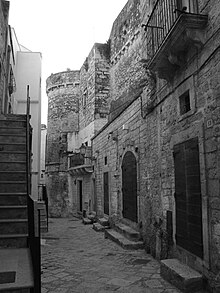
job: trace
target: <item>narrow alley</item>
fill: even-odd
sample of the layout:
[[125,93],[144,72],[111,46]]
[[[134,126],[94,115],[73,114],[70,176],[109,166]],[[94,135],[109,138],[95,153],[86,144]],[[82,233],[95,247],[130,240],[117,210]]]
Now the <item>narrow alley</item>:
[[175,288],[160,277],[159,270],[159,263],[143,250],[132,251],[123,249],[118,245],[108,239],[104,239],[104,234],[93,230],[91,225],[83,225],[80,219],[74,218],[68,219],[58,218],[54,218],[49,220],[49,232],[43,235],[41,252],[42,254],[42,293],[100,293],[109,292],[152,293],[175,293],[180,292]]

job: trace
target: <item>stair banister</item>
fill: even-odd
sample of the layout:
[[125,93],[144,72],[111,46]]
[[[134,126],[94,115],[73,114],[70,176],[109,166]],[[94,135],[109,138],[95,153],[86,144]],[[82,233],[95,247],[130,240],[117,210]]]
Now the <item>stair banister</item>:
[[34,278],[34,287],[31,291],[31,293],[41,293],[41,260],[40,237],[40,214],[35,204],[31,197],[31,158],[32,136],[32,129],[30,125],[30,105],[29,84],[27,87],[27,97],[26,120],[26,168],[27,190],[28,214],[29,245],[32,259]]

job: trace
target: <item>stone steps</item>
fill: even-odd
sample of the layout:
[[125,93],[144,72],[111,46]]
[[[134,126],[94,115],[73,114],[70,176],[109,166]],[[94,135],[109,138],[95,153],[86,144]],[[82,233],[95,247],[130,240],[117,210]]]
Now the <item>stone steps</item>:
[[93,223],[93,229],[97,232],[103,232],[106,230],[104,229],[109,229],[110,228],[108,219],[104,217],[103,218],[99,218],[97,222],[95,223]]
[[0,141],[4,141],[4,143],[25,143],[26,141],[26,135],[24,134],[9,134],[11,133],[2,134],[1,132],[0,137]]
[[5,247],[12,248],[27,247],[28,231],[27,193],[26,192],[27,188],[26,179],[26,119],[25,115],[6,115],[5,119],[0,119],[0,246],[0,250]]
[[25,234],[1,234],[0,237],[0,251],[3,248],[10,248],[8,249],[15,248],[26,248],[28,243],[28,235],[27,233]]
[[97,232],[104,232],[106,228],[106,227],[101,225],[101,224],[97,222],[98,223],[93,223],[93,229]]
[[5,126],[1,126],[0,129],[0,134],[8,134],[9,130],[11,135],[16,134],[24,134],[22,135],[26,134],[26,130],[25,128],[21,126],[22,127],[17,126],[15,127],[11,126],[13,127]]
[[17,119],[0,119],[0,124],[2,128],[8,127],[6,128],[11,128],[26,127],[26,120],[22,119],[23,120]]
[[1,161],[0,164],[0,170],[11,171],[26,171],[26,161],[9,162]]
[[27,190],[27,186],[26,181],[0,181],[0,189],[2,193],[6,193],[15,192],[13,193],[26,192]]
[[25,152],[26,150],[26,145],[25,143],[21,143],[11,142],[13,143],[7,142],[1,142],[0,145],[0,151],[9,151],[7,152],[12,151],[12,152],[15,151],[21,151]]
[[8,218],[10,219],[0,219],[0,234],[27,234],[28,232],[28,220],[26,219],[19,219],[13,218],[15,219]]
[[13,218],[20,219],[27,219],[28,215],[27,214],[27,205],[7,205],[9,206],[5,205],[4,206],[0,206],[0,219],[15,219]]
[[105,238],[111,239],[112,240],[121,246],[122,248],[127,249],[134,250],[138,249],[142,249],[144,248],[143,243],[142,241],[133,241],[127,238],[122,234],[113,229],[106,229],[105,232]]
[[104,218],[99,218],[98,221],[101,225],[105,227],[109,227],[109,220],[107,218],[103,217]]
[[161,276],[166,280],[175,286],[183,292],[189,293],[198,292],[203,289],[203,279],[201,274],[186,265],[181,263],[179,260],[175,259],[167,259],[161,261],[160,272]]
[[86,225],[95,223],[97,219],[96,218],[96,212],[92,211],[90,212],[88,213],[90,214],[84,213],[82,219],[82,223]]
[[1,116],[0,123],[0,292],[9,293],[30,293],[34,286],[34,282],[30,252],[28,248],[28,221],[26,173],[26,115],[9,115]]
[[2,120],[13,121],[26,121],[26,115],[24,114],[5,114],[5,119]]
[[18,152],[13,151],[15,152],[9,151],[11,152],[7,151],[0,151],[0,161],[9,162],[13,162],[11,163],[22,161],[26,161],[26,152],[19,152],[17,151]]
[[2,193],[1,191],[0,196],[0,206],[15,205],[27,205],[27,194],[25,193],[12,193],[14,192],[6,193]]
[[13,170],[15,171],[0,171],[0,181],[24,181],[26,180],[26,176],[27,176],[25,171],[17,171]]
[[124,237],[132,241],[136,241],[136,242],[141,240],[140,233],[137,231],[126,225],[122,223],[119,223],[115,224],[114,228],[117,232],[121,233]]

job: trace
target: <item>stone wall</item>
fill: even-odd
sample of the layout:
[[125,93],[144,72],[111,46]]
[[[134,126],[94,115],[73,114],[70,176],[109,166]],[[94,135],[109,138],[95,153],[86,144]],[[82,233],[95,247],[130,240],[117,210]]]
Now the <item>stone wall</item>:
[[79,71],[68,71],[60,73],[52,74],[47,80],[48,110],[48,122],[47,141],[46,164],[46,183],[50,205],[49,209],[50,211],[50,216],[63,216],[68,215],[69,210],[68,203],[68,183],[67,179],[68,157],[68,148],[67,144],[68,140],[68,133],[78,131],[79,127],[78,125],[79,99]]
[[95,43],[93,47],[80,70],[80,96],[79,107],[80,111],[79,120],[79,126],[81,130],[86,127],[96,119],[106,118],[108,112],[108,108],[107,101],[109,93],[109,44],[103,44]]
[[118,115],[136,96],[136,94],[132,94],[128,95],[129,92],[138,92],[140,87],[142,87],[147,83],[146,73],[141,62],[142,41],[140,37],[141,33],[141,1],[128,1],[128,2],[114,22],[110,36],[111,51],[110,86],[110,110],[109,121]]
[[[186,56],[186,63],[177,70],[172,82],[159,79],[154,73],[144,70],[144,62],[139,61],[146,59],[146,34],[139,29],[143,19],[147,20],[150,11],[144,11],[140,14],[140,7],[151,7],[141,1],[129,1],[114,23],[110,38],[111,44],[110,95],[110,109],[109,122],[104,127],[92,140],[93,152],[97,154],[97,159],[95,165],[95,171],[98,212],[101,217],[104,213],[103,178],[104,172],[109,172],[110,200],[110,219],[114,222],[122,218],[122,190],[121,167],[122,159],[126,151],[130,150],[135,155],[138,165],[137,181],[138,185],[138,223],[128,223],[136,229],[141,228],[146,250],[158,258],[176,257],[204,274],[208,279],[210,287],[217,288],[220,284],[220,245],[219,170],[219,137],[220,133],[219,108],[220,83],[219,76],[220,69],[219,32],[220,6],[217,0],[207,1],[199,1],[199,13],[208,14],[209,19],[203,35],[203,47],[199,49],[191,45]],[[203,238],[204,258],[200,259],[191,253],[176,245],[175,235],[176,231],[175,206],[175,180],[173,150],[175,145],[196,137],[198,138],[202,205]],[[180,96],[189,89],[191,110],[183,115],[180,109]],[[128,23],[124,21],[131,18],[131,30]],[[171,223],[168,222],[168,212],[171,217]],[[105,156],[109,162],[105,165]],[[172,225],[171,231],[167,224]]]
[[7,87],[8,70],[7,66],[8,66],[7,58],[8,54],[7,52],[8,48],[7,46],[8,38],[8,20],[9,6],[9,2],[7,1],[3,1],[1,0],[0,3],[0,53],[1,57],[0,62],[0,110],[1,108],[0,113],[2,113],[4,105],[3,106],[4,97],[6,96],[5,87]]
[[[215,282],[219,282],[220,249],[219,226],[220,221],[218,201],[219,189],[219,168],[218,164],[219,152],[218,148],[219,132],[219,77],[220,66],[219,39],[219,17],[220,9],[218,1],[200,1],[199,4],[200,13],[208,14],[209,18],[208,24],[204,32],[204,46],[200,51],[192,46],[188,53],[185,66],[180,68],[176,74],[171,84],[161,80],[157,80],[157,86],[154,101],[153,111],[145,116],[148,127],[147,133],[156,126],[158,135],[157,140],[158,146],[154,146],[155,150],[147,151],[147,156],[156,152],[159,160],[151,160],[151,164],[157,162],[158,167],[158,171],[160,175],[159,184],[155,184],[155,180],[155,176],[150,172],[149,184],[155,185],[154,193],[160,195],[162,208],[160,216],[162,220],[161,231],[166,230],[166,211],[172,211],[173,215],[174,233],[175,235],[175,202],[174,195],[175,191],[174,176],[173,146],[194,137],[198,137],[199,142],[202,203],[203,236],[204,256],[202,263],[193,255],[178,247],[174,253],[184,262],[204,273],[209,280],[211,286],[216,286]],[[180,103],[179,98],[187,89],[190,93],[190,99],[191,109],[188,114],[180,115]],[[155,123],[151,125],[151,120],[154,116]],[[149,97],[143,100],[147,104]],[[144,172],[149,172],[147,165]],[[206,267],[211,267],[211,272]],[[173,240],[175,245],[175,237]]]

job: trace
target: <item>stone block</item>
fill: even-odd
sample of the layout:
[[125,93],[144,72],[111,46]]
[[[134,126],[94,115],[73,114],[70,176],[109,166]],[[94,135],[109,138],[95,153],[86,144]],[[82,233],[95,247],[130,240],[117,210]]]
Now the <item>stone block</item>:
[[198,292],[196,291],[202,290],[203,286],[203,279],[201,274],[187,266],[187,265],[181,263],[179,260],[175,259],[167,259],[161,261],[160,272],[161,276],[166,280],[184,292],[189,293]]
[[82,221],[83,224],[85,225],[92,224],[92,221],[91,220],[87,218],[83,218]]

